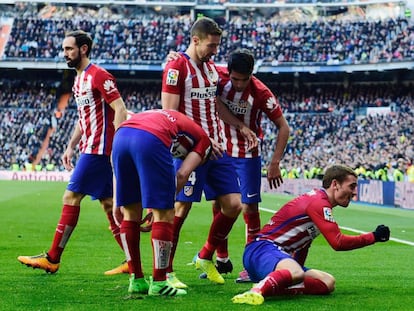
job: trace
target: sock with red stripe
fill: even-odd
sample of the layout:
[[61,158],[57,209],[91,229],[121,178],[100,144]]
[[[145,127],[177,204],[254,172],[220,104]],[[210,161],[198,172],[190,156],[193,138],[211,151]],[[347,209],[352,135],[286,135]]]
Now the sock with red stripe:
[[61,257],[65,247],[73,231],[77,224],[79,218],[80,212],[80,206],[74,206],[65,204],[63,207],[60,219],[57,226],[52,244],[48,252],[47,251],[48,258],[51,262],[56,263],[60,262]]
[[173,241],[172,243],[173,229],[174,225],[166,222],[154,222],[152,226],[152,233],[151,238],[153,253],[153,277],[154,281],[165,281],[166,277],[167,267],[169,266],[171,250],[172,249]]
[[255,238],[256,234],[260,231],[261,227],[260,222],[260,215],[258,211],[257,212],[249,213],[244,213],[243,216],[244,220],[246,224],[246,243],[250,242]]
[[181,217],[176,216],[175,215],[174,220],[172,235],[172,245],[169,263],[169,265],[167,269],[167,272],[172,272],[173,270],[173,262],[178,242],[179,238],[180,231],[183,225],[185,219]]
[[120,227],[120,236],[128,265],[130,274],[134,273],[136,278],[140,278],[144,277],[141,264],[140,249],[139,247],[140,243],[140,235],[139,224],[137,221],[133,221],[123,220]]
[[283,294],[286,288],[292,285],[292,276],[289,270],[283,269],[285,270],[277,270],[270,273],[261,281],[256,285],[252,289],[252,291],[259,292],[265,297],[273,296]]
[[233,225],[238,218],[232,218],[225,216],[220,210],[215,216],[209,232],[208,238],[205,244],[199,254],[199,257],[203,259],[207,259],[211,260],[216,249],[221,242],[226,239],[231,230]]

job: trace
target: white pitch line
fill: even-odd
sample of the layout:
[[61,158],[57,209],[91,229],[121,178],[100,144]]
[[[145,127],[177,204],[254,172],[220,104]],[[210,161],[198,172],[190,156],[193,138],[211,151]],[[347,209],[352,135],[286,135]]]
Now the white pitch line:
[[[414,242],[409,241],[395,238],[393,238],[391,236],[390,240],[396,242],[407,245],[414,246]],[[345,230],[357,233],[367,233],[367,232],[348,227],[340,226],[340,228]],[[271,213],[275,213],[275,211],[273,210],[261,207],[259,207],[260,210]]]

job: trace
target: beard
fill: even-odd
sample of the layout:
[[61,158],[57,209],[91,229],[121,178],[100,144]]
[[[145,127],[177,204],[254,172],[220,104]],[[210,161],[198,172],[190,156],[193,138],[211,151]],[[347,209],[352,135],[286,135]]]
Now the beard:
[[81,62],[81,58],[79,53],[76,58],[72,59],[66,59],[68,67],[71,68],[77,68]]
[[207,55],[199,58],[201,62],[209,62],[211,58],[211,57]]

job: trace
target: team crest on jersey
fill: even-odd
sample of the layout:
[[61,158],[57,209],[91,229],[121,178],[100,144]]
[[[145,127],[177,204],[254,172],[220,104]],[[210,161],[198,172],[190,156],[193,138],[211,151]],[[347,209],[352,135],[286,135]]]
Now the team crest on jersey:
[[169,69],[167,73],[166,82],[167,86],[168,85],[176,86],[178,83],[179,71],[176,69]]
[[208,73],[209,78],[212,83],[213,84],[215,85],[218,81],[218,75],[216,74],[217,73],[211,70],[209,70]]
[[184,186],[184,189],[183,189],[185,196],[191,196],[193,193],[193,186]]
[[324,207],[323,209],[324,219],[327,221],[331,222],[335,222],[334,218],[332,214],[332,209],[327,207]]

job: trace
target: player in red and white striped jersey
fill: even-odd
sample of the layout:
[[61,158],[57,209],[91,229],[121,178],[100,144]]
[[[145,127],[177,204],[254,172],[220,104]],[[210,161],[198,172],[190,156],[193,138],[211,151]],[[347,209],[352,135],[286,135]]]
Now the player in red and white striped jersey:
[[115,111],[109,104],[121,98],[115,82],[115,78],[109,72],[95,64],[89,63],[75,78],[72,89],[75,100],[77,104],[78,115],[79,117],[78,124],[81,135],[79,143],[79,152],[87,154],[106,155],[110,155],[112,147],[112,141],[114,133],[114,121]]
[[[85,32],[80,30],[67,33],[62,44],[63,53],[68,66],[75,69],[77,74],[73,86],[73,91],[77,106],[79,118],[67,147],[62,157],[63,164],[68,171],[74,169],[63,197],[63,207],[61,217],[57,226],[54,238],[51,246],[47,253],[36,256],[19,256],[18,260],[23,263],[34,268],[39,268],[54,273],[58,270],[61,257],[65,247],[78,221],[81,202],[86,195],[90,195],[94,199],[98,199],[107,216],[114,236],[122,249],[122,245],[119,235],[119,228],[116,224],[112,213],[113,199],[113,177],[110,157],[115,129],[126,119],[127,112],[124,102],[116,86],[115,78],[104,69],[91,63],[89,57],[92,46],[92,38]],[[77,145],[81,154],[75,168],[71,162]]]
[[[263,130],[261,126],[262,115],[265,114],[278,130],[274,144],[274,151],[270,162],[267,168],[267,178],[271,188],[277,188],[283,181],[279,165],[286,147],[289,135],[289,127],[283,114],[277,98],[268,87],[253,75],[254,65],[254,55],[248,50],[243,49],[232,52],[229,57],[227,68],[218,67],[219,75],[218,100],[220,116],[224,121],[223,123],[227,154],[231,157],[240,181],[243,215],[246,225],[247,242],[250,242],[260,229],[260,218],[258,205],[261,200],[261,169],[262,163],[260,142],[263,138]],[[224,266],[221,262],[227,262],[228,256],[227,244],[225,240],[217,249],[217,267]],[[249,281],[248,275],[243,270],[236,281],[241,282]],[[229,110],[234,117],[229,120],[225,110]],[[213,214],[218,211],[217,201],[213,205]],[[257,143],[252,145],[252,139]]]
[[[163,75],[161,100],[163,109],[175,109],[185,114],[202,127],[211,139],[213,148],[211,160],[199,167],[193,172],[183,190],[177,196],[175,207],[174,246],[171,257],[173,258],[177,244],[180,230],[193,202],[200,202],[203,190],[207,200],[217,199],[220,203],[221,209],[215,216],[206,243],[199,253],[196,262],[196,267],[204,271],[212,282],[223,285],[224,279],[217,271],[212,261],[212,257],[219,243],[227,237],[241,210],[240,191],[236,174],[229,157],[224,152],[221,128],[216,109],[216,94],[218,79],[218,74],[214,64],[210,59],[215,54],[220,43],[222,31],[217,24],[211,18],[201,17],[193,25],[191,31],[191,40],[188,49],[178,58],[167,63]],[[186,287],[184,283],[178,281],[173,273],[172,260],[169,273],[170,281],[179,286]]]
[[387,226],[379,225],[375,231],[354,236],[342,234],[331,210],[336,206],[347,207],[357,191],[357,175],[351,168],[341,165],[333,165],[326,170],[322,182],[322,188],[313,190],[297,197],[287,203],[279,209],[257,235],[255,239],[246,245],[243,257],[243,264],[255,284],[251,290],[233,297],[232,301],[236,303],[258,305],[263,303],[265,297],[290,294],[304,294],[325,295],[330,293],[334,290],[335,280],[333,276],[323,271],[306,267],[305,263],[311,243],[318,235],[322,234],[332,248],[337,251],[346,251],[364,247],[375,243],[389,241],[390,231]]

